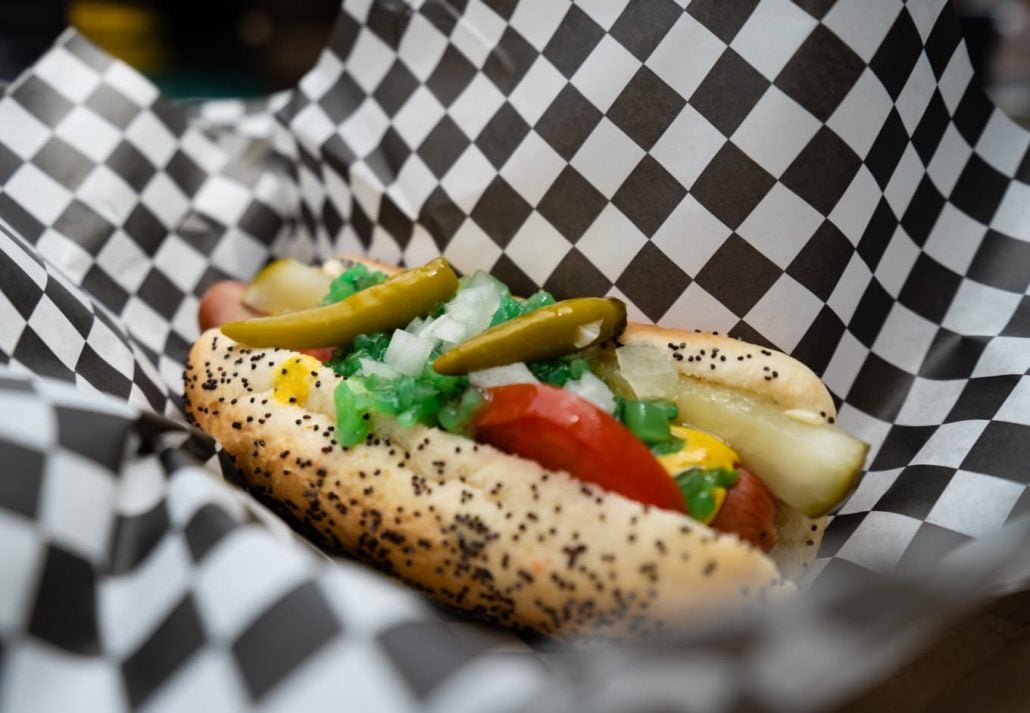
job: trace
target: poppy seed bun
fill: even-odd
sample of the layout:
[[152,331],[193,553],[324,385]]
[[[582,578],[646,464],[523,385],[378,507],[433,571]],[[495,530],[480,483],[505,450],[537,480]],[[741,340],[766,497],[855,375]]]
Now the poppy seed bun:
[[333,391],[340,378],[324,365],[314,370],[312,387],[304,403],[283,404],[273,396],[273,379],[284,361],[297,356],[288,350],[244,348],[211,329],[193,346],[184,376],[187,411],[200,427],[220,441],[251,490],[328,551],[356,555],[418,587],[445,604],[500,623],[559,637],[617,637],[655,632],[683,617],[763,599],[772,592],[794,588],[781,578],[774,560],[736,536],[717,532],[679,513],[649,507],[457,435],[422,426],[403,428],[387,417],[374,419],[375,438],[346,449],[334,443]]

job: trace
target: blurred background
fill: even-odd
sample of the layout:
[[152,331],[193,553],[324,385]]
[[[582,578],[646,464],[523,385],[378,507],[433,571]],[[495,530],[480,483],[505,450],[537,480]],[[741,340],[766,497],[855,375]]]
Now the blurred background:
[[[44,51],[61,30],[70,23],[103,48],[145,72],[172,98],[252,97],[291,87],[313,62],[328,37],[340,0],[0,0],[0,81],[10,81]],[[992,98],[1015,119],[1030,127],[1030,0],[953,0],[963,20],[973,61]]]

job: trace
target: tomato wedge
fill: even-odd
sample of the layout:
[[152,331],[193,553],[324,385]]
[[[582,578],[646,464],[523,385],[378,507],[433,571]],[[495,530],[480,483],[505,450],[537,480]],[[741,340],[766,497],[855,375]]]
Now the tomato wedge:
[[616,419],[580,397],[557,387],[541,384],[513,384],[486,389],[486,402],[472,422],[477,440],[494,446],[505,452],[533,460],[548,469],[568,471],[573,476],[642,503],[684,513],[683,497],[677,486],[644,444]]

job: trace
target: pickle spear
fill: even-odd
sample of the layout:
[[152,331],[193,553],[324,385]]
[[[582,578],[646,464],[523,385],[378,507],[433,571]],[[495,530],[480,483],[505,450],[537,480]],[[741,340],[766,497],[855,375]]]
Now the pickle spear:
[[621,333],[626,326],[626,308],[620,300],[613,298],[579,298],[559,301],[497,325],[462,343],[437,358],[432,367],[439,373],[446,375],[459,375],[507,364],[551,358],[571,353],[612,338]]
[[350,342],[358,335],[376,331],[385,331],[403,327],[416,317],[429,312],[431,308],[452,296],[457,289],[457,277],[444,258],[437,258],[424,266],[405,271],[334,304],[274,316],[257,318],[223,325],[221,329],[226,336],[246,346],[300,349],[342,345]]

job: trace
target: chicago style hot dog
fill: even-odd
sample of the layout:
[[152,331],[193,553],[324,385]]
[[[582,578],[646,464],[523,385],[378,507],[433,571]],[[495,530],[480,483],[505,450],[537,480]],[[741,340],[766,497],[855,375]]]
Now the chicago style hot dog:
[[[848,493],[861,469],[866,447],[833,426],[834,407],[826,389],[814,374],[791,358],[731,338],[630,324],[616,300],[573,300],[556,303],[543,293],[518,301],[490,277],[478,274],[458,285],[443,261],[404,273],[379,265],[353,267],[335,279],[312,268],[272,264],[251,286],[221,286],[202,302],[201,326],[277,310],[285,283],[304,283],[312,293],[329,290],[326,305],[207,330],[193,348],[184,377],[189,415],[230,453],[251,490],[330,551],[357,555],[417,586],[446,604],[495,621],[556,636],[617,636],[655,631],[684,616],[785,590],[815,555],[826,513]],[[341,344],[334,354],[310,350]]]

